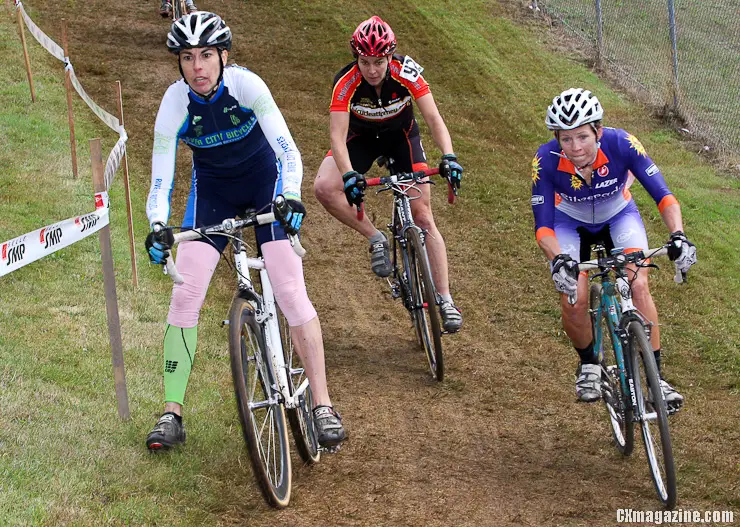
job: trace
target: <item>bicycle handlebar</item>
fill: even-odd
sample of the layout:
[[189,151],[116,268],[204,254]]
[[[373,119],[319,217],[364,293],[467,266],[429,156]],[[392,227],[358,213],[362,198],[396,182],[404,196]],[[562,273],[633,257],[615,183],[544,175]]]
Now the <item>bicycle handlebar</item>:
[[[277,221],[273,212],[262,214],[256,214],[244,219],[229,218],[224,220],[222,223],[207,227],[196,229],[187,230],[173,235],[174,241],[172,247],[183,241],[190,241],[200,239],[209,234],[229,234],[244,228],[259,225],[266,225]],[[181,284],[184,280],[177,270],[175,263],[171,255],[166,260],[164,273],[170,276],[175,284]],[[305,257],[306,251],[302,246],[297,235],[287,235],[295,253],[301,258]]]
[[[385,185],[389,185],[397,183],[402,183],[410,181],[418,182],[422,178],[440,174],[439,168],[435,167],[408,173],[403,173],[366,179],[366,187]],[[455,201],[456,194],[454,189],[448,180],[448,203],[453,204]],[[364,203],[360,203],[357,207],[357,219],[361,221],[364,216]]]
[[[587,271],[595,269],[622,268],[629,264],[637,263],[653,257],[666,256],[668,253],[667,245],[662,247],[643,251],[637,251],[626,254],[622,253],[604,258],[589,260],[578,264],[578,271]],[[674,276],[674,281],[679,284],[686,281],[686,273],[676,268],[676,272]],[[575,304],[576,299],[573,295],[569,295],[568,301],[571,305]]]

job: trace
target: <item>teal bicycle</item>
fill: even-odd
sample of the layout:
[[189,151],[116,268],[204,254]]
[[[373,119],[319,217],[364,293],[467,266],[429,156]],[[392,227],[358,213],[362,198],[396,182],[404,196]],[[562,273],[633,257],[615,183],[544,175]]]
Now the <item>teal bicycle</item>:
[[[613,436],[619,452],[626,456],[632,453],[634,445],[634,425],[639,422],[651,474],[658,496],[668,509],[674,509],[677,499],[676,472],[668,423],[669,412],[660,385],[660,377],[650,342],[651,323],[633,306],[629,274],[635,274],[634,268],[658,267],[650,262],[650,258],[667,255],[667,247],[625,254],[621,248],[615,249],[607,257],[605,247],[597,244],[594,249],[597,254],[597,259],[579,263],[579,270],[597,270],[590,280],[599,280],[591,285],[589,302],[595,350],[599,352],[602,370],[602,397],[608,413]],[[678,272],[676,282],[684,282],[685,276]]]

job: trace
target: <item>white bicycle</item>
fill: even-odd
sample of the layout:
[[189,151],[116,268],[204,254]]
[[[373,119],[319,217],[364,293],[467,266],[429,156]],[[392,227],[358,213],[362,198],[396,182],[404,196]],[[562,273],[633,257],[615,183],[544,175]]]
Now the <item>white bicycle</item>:
[[[298,452],[303,461],[309,464],[317,462],[323,450],[319,445],[313,417],[313,397],[309,383],[292,344],[287,321],[278,309],[263,259],[248,257],[246,244],[242,240],[242,232],[245,228],[274,223],[274,213],[259,214],[248,210],[243,219],[226,219],[221,224],[174,233],[174,245],[180,242],[218,235],[228,237],[232,246],[238,287],[230,309],[229,319],[223,322],[229,326],[229,344],[232,374],[239,416],[254,475],[267,503],[276,508],[288,506],[291,494],[292,477],[286,413]],[[183,282],[170,255],[167,260],[166,271],[177,284]],[[302,257],[305,251],[296,237],[289,237],[295,252]],[[261,294],[256,291],[249,270],[258,271]],[[279,211],[287,204],[281,195],[272,204]]]

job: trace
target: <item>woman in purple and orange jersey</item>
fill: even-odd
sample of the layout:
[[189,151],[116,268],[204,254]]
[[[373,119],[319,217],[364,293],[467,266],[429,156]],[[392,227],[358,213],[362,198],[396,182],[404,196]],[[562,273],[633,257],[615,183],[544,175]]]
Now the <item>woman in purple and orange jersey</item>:
[[[549,260],[556,290],[561,293],[561,306],[564,328],[580,357],[576,385],[578,400],[593,403],[601,398],[599,355],[594,348],[588,309],[588,281],[586,273],[578,273],[577,262],[589,259],[591,243],[604,243],[607,248],[622,247],[627,252],[648,249],[646,232],[639,213],[628,189],[631,173],[642,184],[656,203],[670,234],[669,256],[683,273],[696,262],[696,248],[684,235],[680,205],[668,188],[659,169],[648,156],[637,138],[623,130],[602,126],[603,110],[597,98],[588,91],[581,89],[569,89],[554,98],[547,112],[546,125],[555,135],[554,139],[540,146],[532,163],[532,208],[534,215],[537,242]],[[635,306],[652,323],[651,340],[659,370],[661,349],[657,312],[648,285],[648,269],[633,269],[632,293]],[[669,409],[678,409],[683,403],[683,397],[665,381],[661,379],[661,386]],[[575,304],[570,305],[568,296],[577,298]]]

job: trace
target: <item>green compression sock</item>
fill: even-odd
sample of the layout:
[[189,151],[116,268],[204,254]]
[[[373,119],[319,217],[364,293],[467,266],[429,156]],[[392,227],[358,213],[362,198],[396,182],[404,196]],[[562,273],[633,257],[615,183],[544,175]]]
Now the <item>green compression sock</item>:
[[173,402],[183,405],[184,397],[195,354],[197,341],[197,326],[190,328],[181,328],[167,324],[164,340],[164,374],[165,402]]

